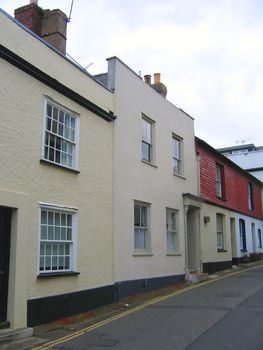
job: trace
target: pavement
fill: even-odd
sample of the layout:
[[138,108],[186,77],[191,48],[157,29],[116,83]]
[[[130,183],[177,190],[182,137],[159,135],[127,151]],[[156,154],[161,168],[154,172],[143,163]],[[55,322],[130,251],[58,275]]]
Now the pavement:
[[17,330],[14,332],[6,330],[0,330],[0,350],[23,350],[30,349],[41,350],[48,349],[45,344],[55,343],[57,339],[71,337],[72,334],[83,334],[122,317],[130,313],[135,312],[149,305],[153,305],[159,301],[168,299],[174,295],[181,294],[190,289],[196,288],[207,283],[212,283],[216,280],[240,273],[253,267],[263,265],[263,260],[242,265],[235,266],[231,269],[222,271],[209,276],[208,280],[198,282],[194,283],[184,282],[173,284],[163,288],[126,298],[117,303],[110,304],[92,311],[83,313],[47,324],[32,328],[21,330]]

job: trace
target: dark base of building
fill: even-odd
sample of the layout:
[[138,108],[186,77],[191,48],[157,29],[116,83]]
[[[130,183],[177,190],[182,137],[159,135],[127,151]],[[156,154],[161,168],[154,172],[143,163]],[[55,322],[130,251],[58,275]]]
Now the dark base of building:
[[230,261],[225,261],[215,262],[203,263],[203,272],[205,273],[212,274],[218,271],[225,270],[231,268],[233,264],[232,260]]
[[28,326],[32,327],[43,324],[88,311],[117,301],[125,297],[149,291],[166,286],[170,284],[177,283],[184,280],[184,275],[178,275],[174,276],[170,276],[119,282],[115,283],[115,285],[106,286],[88,290],[69,293],[59,295],[28,300],[27,305],[27,319]]
[[147,278],[135,280],[122,281],[118,282],[115,283],[116,289],[116,301],[129,296],[146,292],[163,287],[167,286],[171,284],[180,282],[184,280],[185,276],[186,275],[174,275],[172,276],[159,277],[151,278]]
[[242,258],[240,257],[234,257],[236,258],[232,258],[232,261],[233,265],[240,265],[242,262]]
[[27,318],[28,326],[32,327],[43,324],[91,310],[104,305],[114,302],[115,298],[115,289],[114,285],[106,286],[87,290],[47,297],[40,298],[36,299],[28,300],[27,305]]

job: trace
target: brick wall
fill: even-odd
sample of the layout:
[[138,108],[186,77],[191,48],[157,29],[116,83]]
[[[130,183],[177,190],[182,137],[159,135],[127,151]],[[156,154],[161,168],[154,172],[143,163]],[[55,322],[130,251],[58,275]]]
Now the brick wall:
[[[207,200],[221,206],[244,213],[245,214],[259,218],[262,218],[261,187],[259,183],[248,175],[245,171],[240,170],[236,165],[220,154],[210,146],[205,144],[202,140],[196,139],[196,150],[200,157],[200,192],[202,197]],[[223,166],[224,179],[223,183],[224,193],[223,199],[216,196],[216,164]],[[250,181],[253,185],[254,203],[254,210],[249,210],[248,199],[248,190],[247,186]]]

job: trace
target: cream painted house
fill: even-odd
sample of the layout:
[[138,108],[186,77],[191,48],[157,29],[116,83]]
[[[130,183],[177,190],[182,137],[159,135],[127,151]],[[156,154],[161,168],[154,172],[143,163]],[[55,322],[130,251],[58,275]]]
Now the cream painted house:
[[184,278],[187,269],[200,269],[199,230],[199,213],[201,204],[198,197],[197,162],[195,153],[194,124],[193,118],[165,99],[166,87],[161,83],[159,74],[154,74],[154,84],[150,83],[151,76],[145,76],[145,81],[115,56],[108,60],[108,73],[100,75],[96,77],[114,91],[115,103],[115,111],[118,117],[114,124],[114,230],[115,252],[115,273],[116,287],[120,297],[126,296],[178,281]]
[[1,248],[0,273],[0,323],[15,328],[31,326],[76,313],[113,301],[114,297],[112,191],[113,153],[113,117],[114,102],[112,92],[46,42],[5,13],[0,9],[0,163],[0,244]]

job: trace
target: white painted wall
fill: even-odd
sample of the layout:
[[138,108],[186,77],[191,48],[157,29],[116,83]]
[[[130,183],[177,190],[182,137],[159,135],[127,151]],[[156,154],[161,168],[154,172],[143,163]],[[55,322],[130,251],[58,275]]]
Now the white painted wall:
[[258,229],[261,229],[262,239],[262,246],[263,244],[263,224],[262,220],[256,219],[237,213],[235,213],[236,223],[236,232],[237,252],[237,257],[242,257],[243,253],[241,252],[239,223],[239,219],[243,219],[245,221],[246,233],[246,240],[248,253],[250,253],[254,252],[253,245],[252,231],[251,226],[253,222],[255,224],[256,252],[258,252],[263,253],[263,248],[259,248],[258,231]]
[[[184,211],[182,193],[188,193],[197,194],[197,165],[194,140],[194,124],[193,119],[177,108],[140,79],[140,77],[131,70],[117,58],[111,58],[109,62],[109,76],[110,86],[114,88],[115,102],[115,111],[119,119],[115,120],[114,139],[114,223],[115,245],[115,277],[117,281],[183,274],[185,270]],[[134,200],[146,202],[151,204],[151,256],[134,256]],[[141,161],[141,127],[142,113],[155,122],[155,167]],[[168,256],[166,250],[166,207],[179,210],[179,223],[178,228],[180,240],[180,254]],[[172,163],[172,133],[183,138],[184,177],[173,176]]]

